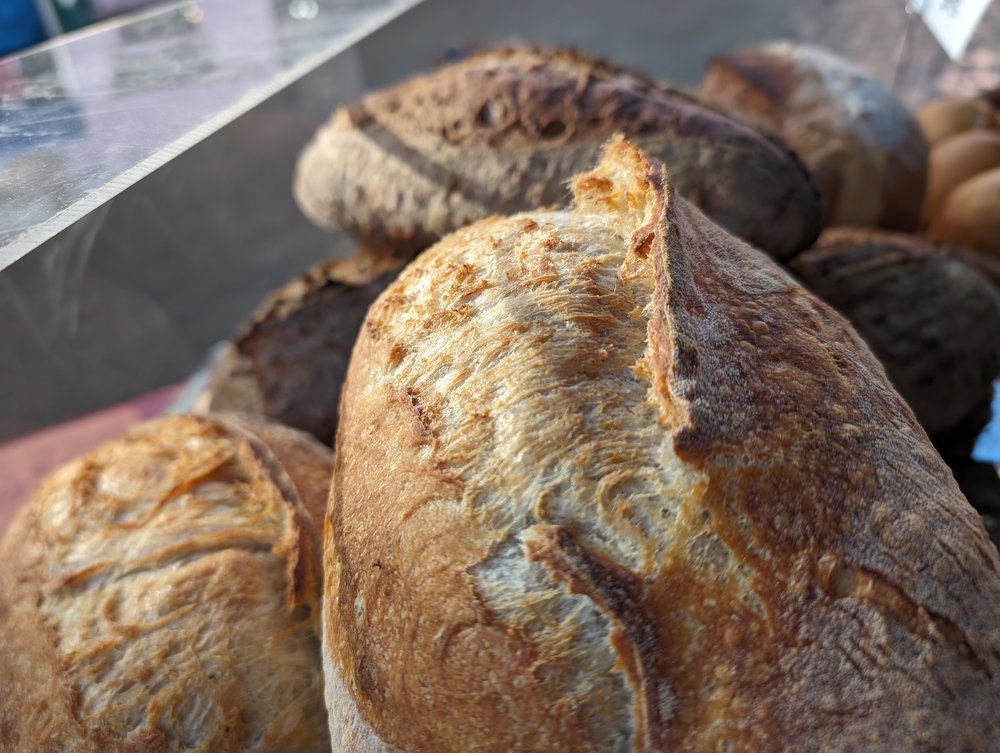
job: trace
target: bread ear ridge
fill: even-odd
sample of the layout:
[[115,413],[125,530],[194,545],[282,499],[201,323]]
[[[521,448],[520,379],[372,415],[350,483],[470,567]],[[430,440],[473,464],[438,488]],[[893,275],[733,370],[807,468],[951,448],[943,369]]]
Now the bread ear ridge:
[[677,201],[669,182],[669,170],[661,161],[647,158],[637,146],[618,133],[606,144],[599,164],[594,170],[575,177],[571,184],[577,212],[615,212],[619,229],[629,246],[630,252],[626,264],[637,262],[653,264],[655,278],[653,311],[647,335],[653,367],[654,390],[660,401],[663,413],[661,421],[675,432],[687,424],[690,418],[687,403],[697,368],[698,352],[697,344],[683,317],[674,316],[672,311],[694,305],[698,294],[690,279],[682,245],[670,216]]

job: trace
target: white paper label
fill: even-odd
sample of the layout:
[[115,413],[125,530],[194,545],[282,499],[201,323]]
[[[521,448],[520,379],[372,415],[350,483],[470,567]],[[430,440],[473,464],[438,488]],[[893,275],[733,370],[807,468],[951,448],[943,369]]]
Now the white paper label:
[[962,56],[975,30],[992,0],[909,0],[908,5],[911,10],[919,14],[936,39],[951,59],[956,60]]

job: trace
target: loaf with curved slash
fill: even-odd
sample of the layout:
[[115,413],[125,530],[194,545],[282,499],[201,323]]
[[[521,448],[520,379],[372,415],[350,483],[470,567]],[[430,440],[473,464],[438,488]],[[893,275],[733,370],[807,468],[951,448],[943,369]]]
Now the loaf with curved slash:
[[583,751],[996,751],[1000,730],[1000,563],[981,523],[881,367],[847,322],[761,254],[728,234],[669,189],[664,169],[625,142],[615,141],[596,170],[575,178],[573,209],[536,211],[480,222],[449,237],[416,259],[370,309],[352,358],[343,395],[325,548],[324,663],[334,748],[352,752]]

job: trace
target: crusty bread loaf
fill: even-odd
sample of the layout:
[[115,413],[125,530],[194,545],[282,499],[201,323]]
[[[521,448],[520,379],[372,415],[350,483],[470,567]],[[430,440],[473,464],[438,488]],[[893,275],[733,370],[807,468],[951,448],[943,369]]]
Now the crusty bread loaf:
[[1000,375],[1000,292],[974,268],[936,244],[916,236],[854,228],[834,228],[826,231],[814,247],[796,257],[789,266],[806,287],[846,316],[882,362],[895,386],[913,409],[923,427],[932,435],[954,427],[979,404],[990,401],[993,380]]
[[69,751],[76,753],[163,753],[176,751],[285,753],[331,751],[324,708],[318,633],[320,582],[318,521],[324,506],[330,468],[329,451],[305,435],[252,418],[177,416],[150,421],[49,476],[0,542],[0,751],[6,753]]
[[568,201],[567,181],[573,174],[594,164],[603,142],[616,131],[627,134],[650,153],[676,166],[677,190],[734,233],[778,257],[790,256],[813,241],[819,232],[822,211],[807,172],[785,146],[683,94],[604,61],[559,49],[511,48],[486,52],[369,96],[336,112],[305,149],[296,168],[295,195],[305,214],[320,225],[343,228],[373,246],[421,250],[450,231],[487,216]]
[[827,225],[849,225],[911,231],[918,228],[926,181],[928,147],[918,121],[888,88],[862,70],[824,50],[790,42],[777,42],[714,57],[710,62],[700,91],[705,98],[781,135],[808,165],[825,200]]
[[265,415],[292,427],[307,431],[329,446],[334,441],[338,403],[329,396],[339,394],[351,350],[367,308],[411,257],[362,249],[350,257],[317,265],[268,296],[216,363],[206,390],[200,395],[195,409],[202,411],[245,411]]
[[663,169],[618,140],[595,172],[576,178],[573,211],[539,211],[473,224],[420,255],[371,307],[354,352],[344,389],[325,546],[324,663],[334,748],[350,752],[679,751],[951,752],[1000,750],[1000,562],[977,517],[876,360],[846,322],[758,252],[728,235],[667,188]]

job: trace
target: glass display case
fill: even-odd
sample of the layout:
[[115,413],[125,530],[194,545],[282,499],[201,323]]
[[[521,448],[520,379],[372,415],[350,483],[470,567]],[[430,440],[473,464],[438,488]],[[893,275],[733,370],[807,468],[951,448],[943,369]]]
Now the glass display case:
[[[548,3],[423,0],[185,0],[118,18],[0,62],[0,412],[0,527],[42,470],[120,430],[129,421],[176,405],[184,382],[204,364],[215,344],[228,338],[266,293],[317,261],[351,252],[351,239],[317,229],[302,217],[291,198],[292,175],[297,152],[336,105],[427,67],[470,44],[517,40],[562,43],[604,55],[683,86],[696,84],[711,53],[767,39],[790,37],[826,46],[869,68],[911,106],[941,94],[970,94],[1000,82],[1000,3],[990,7],[963,59],[951,63],[902,0],[757,0],[737,4],[715,0],[693,4],[644,0],[611,3],[558,0]],[[106,411],[103,424],[91,416],[50,442],[44,432],[97,411]],[[994,428],[984,458],[1000,463],[1000,433]]]

